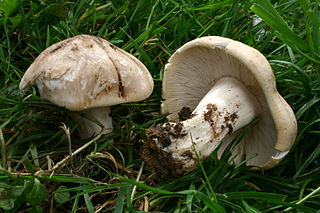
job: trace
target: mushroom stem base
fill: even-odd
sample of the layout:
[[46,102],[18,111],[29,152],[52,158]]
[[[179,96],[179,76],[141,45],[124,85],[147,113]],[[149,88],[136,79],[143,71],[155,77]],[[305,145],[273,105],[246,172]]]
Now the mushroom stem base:
[[[142,147],[141,151],[141,155],[148,167],[150,169],[155,172],[160,176],[164,178],[173,177],[178,177],[182,174],[186,172],[184,166],[184,161],[178,160],[173,158],[171,154],[165,151],[153,140],[147,140],[146,144]],[[149,131],[155,128],[159,128],[157,126],[153,126],[149,128]]]

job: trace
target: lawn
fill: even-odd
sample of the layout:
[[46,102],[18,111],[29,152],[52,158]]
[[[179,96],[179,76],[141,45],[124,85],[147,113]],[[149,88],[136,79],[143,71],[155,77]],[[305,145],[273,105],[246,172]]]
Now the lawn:
[[[130,1],[76,0],[1,0],[0,5],[0,131],[1,148],[0,185],[0,212],[176,212],[319,212],[320,206],[320,22],[319,12],[320,4],[319,0],[215,0],[140,0]],[[290,152],[279,165],[269,170],[253,172],[245,164],[229,165],[231,154],[227,149],[219,161],[216,152],[200,163],[200,167],[178,178],[162,178],[148,169],[139,153],[144,142],[146,129],[152,125],[165,122],[165,116],[160,114],[161,90],[164,67],[171,55],[186,42],[206,35],[217,35],[237,40],[257,49],[267,58],[274,70],[278,91],[292,107],[298,122],[298,135]],[[26,69],[43,50],[55,43],[80,34],[87,34],[100,37],[132,54],[144,63],[154,80],[154,91],[148,99],[135,103],[122,104],[111,107],[114,129],[112,133],[87,139],[80,139],[77,134],[78,125],[72,118],[73,112],[41,99],[36,86],[24,92],[19,90],[19,83]],[[68,152],[74,152],[71,159]]]

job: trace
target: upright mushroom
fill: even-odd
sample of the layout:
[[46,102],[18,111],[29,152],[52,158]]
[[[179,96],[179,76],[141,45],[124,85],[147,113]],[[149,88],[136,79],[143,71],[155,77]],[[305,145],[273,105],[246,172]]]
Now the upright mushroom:
[[112,131],[112,120],[110,116],[110,106],[122,103],[139,101],[147,98],[153,92],[153,79],[145,66],[135,57],[105,40],[98,37],[87,35],[79,35],[74,37],[64,40],[49,47],[38,56],[25,73],[20,83],[20,90],[26,90],[35,83],[38,87],[41,97],[50,101],[55,104],[66,108],[73,111],[81,111],[84,116],[79,115],[75,117],[79,124],[79,133],[82,138],[93,136],[101,132],[107,133]]
[[242,128],[256,119],[245,138],[232,150],[236,164],[248,157],[247,165],[268,169],[276,165],[280,160],[284,158],[290,149],[296,137],[297,127],[296,121],[293,111],[277,91],[274,74],[268,62],[260,52],[242,43],[226,38],[213,36],[196,39],[185,44],[172,55],[164,71],[162,94],[164,101],[161,107],[162,114],[168,114],[167,118],[171,121],[161,126],[152,126],[147,131],[147,139],[142,151],[142,156],[151,169],[165,176],[176,176],[190,171],[196,167],[198,163],[195,152],[203,159],[207,157],[222,143],[218,152],[220,156],[231,141],[240,133]]

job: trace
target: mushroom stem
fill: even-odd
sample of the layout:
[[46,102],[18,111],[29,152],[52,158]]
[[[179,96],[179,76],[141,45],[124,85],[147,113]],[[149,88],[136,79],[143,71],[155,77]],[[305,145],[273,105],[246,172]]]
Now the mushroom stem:
[[102,134],[106,134],[112,132],[113,128],[112,119],[110,115],[110,107],[95,107],[97,108],[92,108],[80,111],[80,114],[76,114],[73,119],[79,123],[78,131],[79,135],[82,139],[83,139],[95,136],[102,132]]
[[222,142],[234,132],[248,124],[259,115],[260,109],[258,101],[239,80],[229,77],[224,77],[217,82],[201,101],[188,119],[180,122],[173,122],[165,123],[162,127],[152,126],[147,131],[147,141],[142,152],[142,156],[151,169],[165,176],[176,176],[190,171],[198,165],[198,161],[195,154],[195,150],[202,160],[208,157],[218,146]]

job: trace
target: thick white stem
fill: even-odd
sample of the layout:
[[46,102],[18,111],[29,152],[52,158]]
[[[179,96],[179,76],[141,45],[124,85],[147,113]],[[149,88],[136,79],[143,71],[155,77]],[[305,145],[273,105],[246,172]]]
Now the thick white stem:
[[257,100],[239,80],[230,77],[226,77],[219,80],[200,102],[196,108],[192,113],[190,118],[178,123],[172,122],[164,124],[163,127],[156,129],[156,134],[150,134],[152,140],[154,144],[152,150],[156,146],[160,150],[166,154],[161,153],[161,156],[165,156],[177,165],[171,167],[180,171],[169,171],[169,173],[175,174],[179,174],[187,172],[195,168],[198,162],[195,154],[195,150],[203,160],[212,153],[217,147],[224,140],[235,131],[250,123],[254,118],[258,116],[260,112],[260,108]]
[[74,120],[76,120],[79,124],[78,130],[79,134],[79,136],[83,139],[95,136],[102,132],[102,134],[106,134],[112,132],[113,130],[112,119],[110,115],[110,107],[96,107],[98,108],[93,108],[80,111],[80,113],[79,114],[74,116]]
[[[253,119],[259,115],[259,107],[258,102],[254,96],[249,92],[241,82],[234,78],[225,77],[219,80],[211,90],[206,95],[201,101],[192,113],[193,117],[180,123],[183,125],[181,132],[187,134],[183,137],[181,137],[172,140],[170,145],[163,149],[172,153],[173,158],[180,160],[186,159],[185,154],[187,152],[194,153],[194,148],[198,155],[203,159],[210,155],[224,139],[239,129],[250,123]],[[195,164],[195,159],[191,159],[190,163],[187,160],[185,167],[188,168]]]

